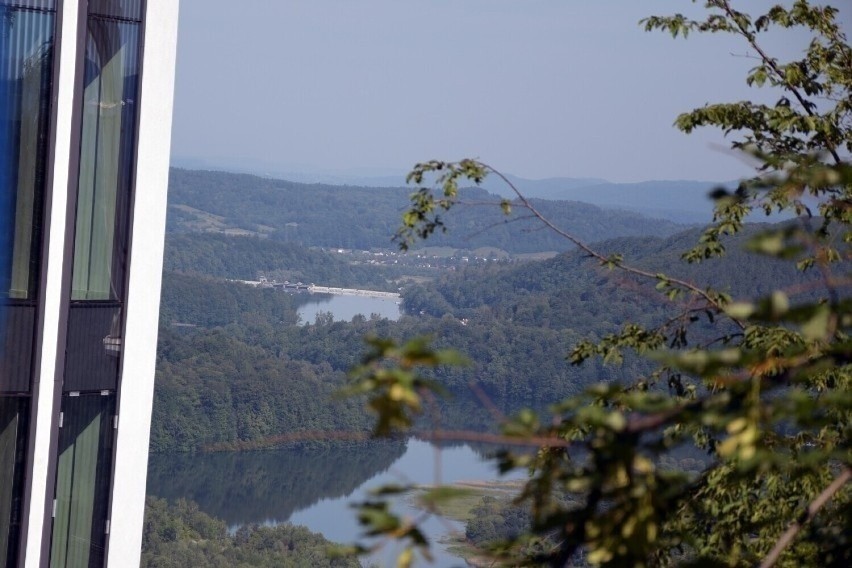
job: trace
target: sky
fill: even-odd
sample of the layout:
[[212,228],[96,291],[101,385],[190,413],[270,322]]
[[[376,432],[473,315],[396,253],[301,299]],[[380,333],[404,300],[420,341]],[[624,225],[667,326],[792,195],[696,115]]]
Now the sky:
[[[755,62],[748,47],[731,36],[691,36],[685,41],[660,32],[646,33],[637,22],[650,14],[700,13],[702,3],[680,0],[321,0],[181,0],[172,157],[257,171],[330,172],[369,176],[405,172],[417,161],[475,157],[500,170],[528,178],[593,177],[619,182],[665,179],[730,180],[750,174],[750,163],[727,149],[730,144],[715,130],[685,135],[672,126],[677,114],[708,103],[748,99],[774,101],[772,95],[746,87],[744,77]],[[797,54],[807,37],[799,33],[766,37],[766,49],[783,57]],[[761,0],[733,2],[747,11],[770,4]],[[836,1],[848,23],[850,7]]]

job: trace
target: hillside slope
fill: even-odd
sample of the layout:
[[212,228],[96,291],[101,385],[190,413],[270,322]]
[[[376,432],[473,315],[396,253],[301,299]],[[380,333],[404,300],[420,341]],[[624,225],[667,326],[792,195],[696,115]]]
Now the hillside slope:
[[[394,248],[391,238],[400,223],[400,215],[407,205],[411,188],[378,188],[305,184],[241,174],[171,169],[170,181],[168,231],[173,232],[214,232],[228,234],[250,234],[302,245],[353,249]],[[456,208],[445,216],[449,232],[430,239],[429,245],[469,249],[485,246],[497,247],[511,253],[569,250],[569,244],[549,232],[537,230],[540,224],[518,212],[507,218],[501,217],[496,206],[500,199],[481,189],[471,188],[463,191],[463,198],[479,205]],[[626,211],[614,211],[575,201],[536,201],[536,206],[558,225],[569,229],[586,241],[596,241],[622,236],[667,236],[683,230],[684,226]],[[484,202],[493,202],[495,207],[478,206]]]

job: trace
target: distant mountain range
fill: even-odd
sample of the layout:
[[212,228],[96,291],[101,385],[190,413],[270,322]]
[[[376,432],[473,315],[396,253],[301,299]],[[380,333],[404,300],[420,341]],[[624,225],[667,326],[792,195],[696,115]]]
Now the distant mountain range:
[[[707,223],[712,217],[713,205],[707,194],[718,186],[734,187],[737,182],[721,182],[686,180],[663,180],[632,183],[616,183],[600,178],[578,178],[560,177],[540,179],[529,179],[509,174],[507,178],[527,197],[551,200],[577,201],[608,209],[619,209],[639,213],[649,217],[663,219],[682,224]],[[182,168],[244,173],[308,184],[339,185],[388,188],[405,186],[405,172],[385,169],[319,170],[308,166],[288,165],[276,167],[262,162],[213,162],[200,159],[174,158],[171,165]],[[494,176],[482,183],[484,189],[502,197],[514,197],[511,188]]]
[[[268,177],[212,171],[193,171],[172,168],[170,175],[168,232],[173,233],[214,233],[263,237],[300,245],[350,249],[396,248],[391,238],[401,223],[401,216],[408,206],[410,189],[399,187],[373,187],[299,183]],[[509,217],[500,214],[498,197],[481,188],[465,188],[463,197],[480,205],[491,202],[494,206],[459,206],[447,212],[437,212],[448,229],[446,233],[440,230],[429,239],[429,245],[471,250],[483,247],[493,247],[514,254],[569,250],[572,244],[552,231],[541,231],[542,225],[517,207]],[[622,236],[667,236],[683,230],[685,225],[623,209],[607,210],[591,204],[574,201],[534,199],[538,209],[553,222],[583,240],[591,242]]]
[[[615,183],[600,179],[553,178],[532,180],[509,175],[510,180],[524,195],[540,199],[578,201],[609,209],[618,209],[636,212],[650,217],[664,219],[679,223],[706,223],[712,218],[713,203],[708,195],[711,190],[720,186],[735,187],[737,182],[724,183],[688,180],[670,181],[665,180],[633,183]],[[512,190],[499,180],[487,179],[483,185],[488,191],[507,197],[513,197]]]

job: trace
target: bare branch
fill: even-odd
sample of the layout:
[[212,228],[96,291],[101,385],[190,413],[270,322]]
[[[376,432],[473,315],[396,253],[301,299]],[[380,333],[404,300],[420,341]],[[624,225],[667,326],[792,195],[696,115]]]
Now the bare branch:
[[852,477],[852,468],[846,467],[837,478],[810,503],[799,520],[794,521],[779,539],[760,565],[760,568],[770,568],[775,565],[783,551],[794,539],[806,523],[813,519],[819,511]]
[[[604,263],[611,262],[607,257],[593,249],[574,235],[563,230],[557,226],[547,217],[540,212],[531,202],[504,174],[485,163],[481,163],[485,168],[499,177],[517,196],[523,207],[546,226],[591,256]],[[711,306],[723,314],[722,306],[718,300],[694,284],[677,278],[667,277],[667,281],[690,291],[703,298]],[[657,274],[618,262],[614,265],[625,272],[651,279],[657,280]],[[740,329],[745,329],[745,323],[735,318],[730,318]]]

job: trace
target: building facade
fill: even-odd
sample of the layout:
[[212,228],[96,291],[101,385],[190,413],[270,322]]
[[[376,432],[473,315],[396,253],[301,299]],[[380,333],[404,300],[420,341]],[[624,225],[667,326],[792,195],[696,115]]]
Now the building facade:
[[0,568],[19,566],[88,567],[138,566],[141,544],[162,261],[177,26],[177,0],[0,0]]

